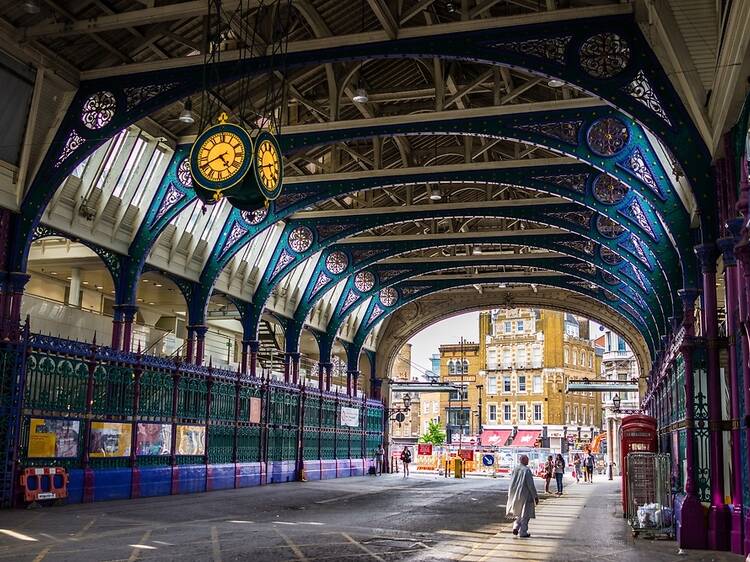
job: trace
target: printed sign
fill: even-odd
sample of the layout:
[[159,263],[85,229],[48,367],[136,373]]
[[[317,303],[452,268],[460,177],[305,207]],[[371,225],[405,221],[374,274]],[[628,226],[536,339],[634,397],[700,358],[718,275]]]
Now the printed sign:
[[458,451],[458,456],[464,460],[467,461],[473,461],[474,459],[474,452],[475,451],[471,450],[462,449]]
[[48,419],[30,418],[30,424],[29,439],[27,457],[32,458],[74,458],[78,456],[78,446],[80,431],[80,421],[65,419]]
[[342,426],[353,427],[359,427],[359,408],[346,407],[342,406],[341,409],[340,421]]
[[205,426],[183,425],[178,425],[176,428],[176,455],[205,455]]
[[137,455],[169,455],[171,452],[171,446],[172,428],[171,424],[147,423],[137,423],[136,450]]
[[251,397],[249,400],[249,423],[260,423],[261,419],[261,399],[258,397]]
[[418,444],[418,455],[432,455],[432,444]]
[[128,423],[106,422],[101,422],[91,421],[91,432],[89,444],[89,455],[93,458],[116,457],[127,457],[131,454],[132,425]]

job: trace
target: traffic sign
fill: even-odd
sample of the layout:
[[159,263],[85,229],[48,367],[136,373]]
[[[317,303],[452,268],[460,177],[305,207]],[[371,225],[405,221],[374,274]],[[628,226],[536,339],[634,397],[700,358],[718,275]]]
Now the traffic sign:
[[495,462],[494,455],[490,454],[484,454],[482,457],[482,462],[484,466],[493,466]]

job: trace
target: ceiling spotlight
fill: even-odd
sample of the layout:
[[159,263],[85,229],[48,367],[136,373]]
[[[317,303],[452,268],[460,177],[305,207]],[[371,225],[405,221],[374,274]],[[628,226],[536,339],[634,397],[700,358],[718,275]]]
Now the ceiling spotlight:
[[156,283],[155,286],[158,287],[162,287],[163,285],[159,283]]
[[547,84],[549,87],[556,88],[562,87],[565,83],[561,80],[554,78],[552,78],[548,80]]
[[55,271],[49,273],[52,275],[55,276],[57,275],[57,272],[53,272]]
[[450,1],[447,1],[445,7],[446,5],[446,9],[449,14],[454,14],[458,12],[458,11],[454,3]]
[[178,118],[178,122],[189,125],[194,123],[195,121],[192,110],[192,102],[190,98],[186,98],[184,103],[184,107]]
[[30,14],[38,14],[40,11],[40,5],[38,0],[25,0],[22,4],[24,11]]
[[473,254],[478,255],[482,254],[482,249],[480,246],[476,246],[475,248],[474,246]]
[[369,98],[366,89],[361,87],[358,87],[352,99],[353,102],[362,104],[368,102]]
[[439,188],[435,187],[434,186],[431,190],[430,195],[430,200],[435,201],[439,201],[442,199],[442,195]]

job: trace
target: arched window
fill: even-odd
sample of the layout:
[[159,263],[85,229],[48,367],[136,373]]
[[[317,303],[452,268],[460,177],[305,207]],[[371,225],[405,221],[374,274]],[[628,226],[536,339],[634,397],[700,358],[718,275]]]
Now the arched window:
[[469,364],[468,360],[464,359],[463,362],[463,374],[468,374],[469,370]]
[[578,362],[578,354],[576,350],[573,350],[572,353],[572,362],[574,366],[577,366]]
[[532,349],[532,367],[537,368],[541,367],[542,362],[541,355],[541,345],[535,344]]
[[449,370],[449,374],[456,374],[456,365],[454,361],[455,360],[449,360],[448,364]]
[[569,361],[569,351],[567,347],[565,347],[564,350],[564,362],[566,365]]

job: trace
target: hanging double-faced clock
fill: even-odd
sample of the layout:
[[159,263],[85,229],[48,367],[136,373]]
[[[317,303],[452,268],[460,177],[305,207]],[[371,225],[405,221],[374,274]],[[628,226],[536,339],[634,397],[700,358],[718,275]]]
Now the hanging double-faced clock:
[[[208,128],[198,136],[191,150],[190,157],[190,163],[194,184],[212,194],[212,199],[217,200],[221,198],[224,191],[240,184],[253,166],[253,142],[246,130],[237,125],[227,122],[227,115],[222,113],[217,124]],[[199,197],[201,190],[197,189]],[[201,199],[206,199],[205,194]]]
[[280,195],[283,178],[283,166],[281,150],[280,146],[275,136],[269,131],[263,130],[258,133],[255,139],[255,154],[253,166],[255,178],[259,190],[266,200],[274,200]]

